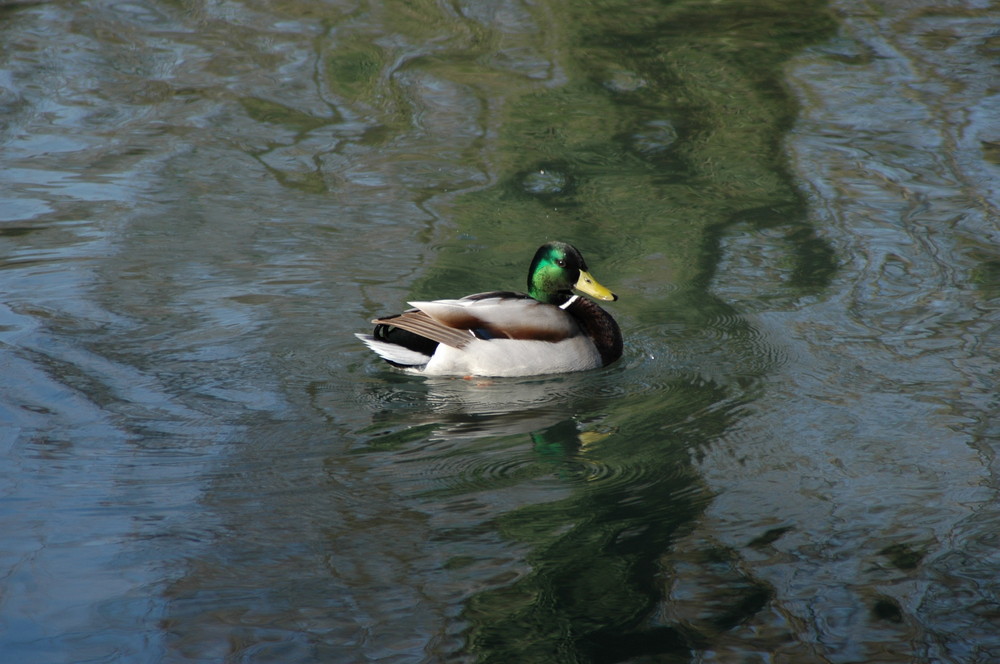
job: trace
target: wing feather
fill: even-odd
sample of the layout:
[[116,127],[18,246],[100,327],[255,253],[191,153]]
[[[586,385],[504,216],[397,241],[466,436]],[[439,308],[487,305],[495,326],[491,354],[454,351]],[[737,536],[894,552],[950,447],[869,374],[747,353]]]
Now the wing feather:
[[439,300],[427,302],[409,302],[416,308],[438,323],[448,328],[467,331],[478,338],[485,339],[499,338],[556,342],[581,334],[574,318],[558,307],[540,302],[529,297],[504,294],[499,294],[491,297],[477,296],[455,300]]
[[376,319],[372,323],[381,324],[397,327],[446,345],[458,348],[462,348],[475,338],[468,331],[447,326],[435,320],[419,309],[412,309],[397,315]]
[[396,327],[460,350],[476,339],[482,340],[505,339],[543,341],[555,343],[581,334],[580,327],[572,316],[558,307],[540,302],[526,295],[510,292],[493,292],[478,294],[454,300],[416,301],[408,303],[414,308],[397,315],[376,319],[375,324]]

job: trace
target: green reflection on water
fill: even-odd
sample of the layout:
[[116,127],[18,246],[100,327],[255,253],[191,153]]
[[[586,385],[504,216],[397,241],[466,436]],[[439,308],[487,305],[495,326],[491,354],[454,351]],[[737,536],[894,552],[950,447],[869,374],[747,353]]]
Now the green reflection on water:
[[691,411],[724,400],[724,390],[714,385],[693,386],[678,381],[673,399],[665,400],[662,392],[634,402],[631,408],[610,414],[601,424],[611,432],[592,444],[581,443],[579,434],[566,427],[553,427],[535,434],[535,453],[551,458],[556,448],[568,457],[583,456],[602,472],[574,483],[576,490],[567,498],[510,511],[497,524],[507,537],[531,544],[530,573],[514,584],[475,596],[469,603],[465,616],[472,624],[468,640],[482,662],[614,661],[646,653],[684,653],[701,639],[680,626],[648,623],[649,614],[661,595],[657,582],[659,558],[710,499],[689,464],[689,450],[704,441],[702,437],[726,428],[733,411],[720,410],[702,422],[700,431],[690,432],[676,425]]
[[[436,212],[454,226],[454,240],[446,239],[411,291],[413,298],[455,297],[476,290],[519,287],[529,258],[542,241],[561,238],[581,248],[598,278],[623,296],[611,309],[628,327],[668,338],[668,325],[679,318],[694,326],[711,318],[731,317],[730,340],[754,336],[737,312],[708,292],[727,238],[739,227],[745,234],[768,230],[783,238],[786,284],[792,294],[821,292],[837,268],[832,250],[807,226],[802,199],[787,171],[781,141],[795,117],[796,105],[782,84],[782,63],[805,46],[832,35],[834,25],[822,2],[598,2],[534,7],[533,15],[546,29],[533,44],[554,57],[554,66],[532,75],[498,73],[500,37],[473,31],[459,48],[409,62],[407,71],[423,69],[477,91],[490,137],[475,144],[468,157],[495,176],[491,185],[435,199]],[[710,500],[689,460],[706,442],[727,429],[753,395],[752,381],[715,382],[695,376],[663,375],[646,366],[649,391],[624,388],[625,398],[567,398],[565,418],[531,432],[534,458],[514,475],[478,479],[475,487],[459,484],[432,493],[497,489],[555,473],[570,489],[568,496],[511,510],[495,522],[503,536],[528,545],[530,572],[517,581],[473,596],[465,607],[467,647],[483,662],[617,661],[649,655],[685,658],[690,650],[709,643],[714,634],[652,617],[666,587],[659,560]],[[396,105],[390,88],[377,83],[390,54],[357,40],[327,59],[331,88],[386,108]],[[720,631],[747,618],[769,600],[767,588],[735,583],[725,604],[704,622]],[[430,436],[439,423],[399,428],[391,420],[407,418],[403,412],[388,413],[385,433],[369,438],[370,449],[394,449]],[[603,433],[595,444],[586,444],[579,422],[599,420]],[[428,28],[424,21],[408,22],[401,12],[398,29],[413,36]],[[580,463],[602,468],[605,475],[589,479]],[[619,366],[592,380],[614,382]],[[391,142],[393,121],[388,115],[382,141]],[[449,566],[459,568],[468,563],[460,551]],[[630,372],[619,376],[624,384],[639,380]]]
[[[789,283],[793,290],[816,293],[827,285],[836,267],[832,250],[805,224],[803,203],[788,174],[780,140],[795,118],[795,104],[782,85],[782,65],[789,56],[832,33],[833,23],[821,2],[707,3],[602,2],[560,6],[557,37],[568,79],[563,85],[513,91],[504,107],[493,162],[501,176],[497,184],[450,200],[444,215],[480,246],[526,259],[540,241],[557,238],[577,243],[594,264],[613,260],[615,274],[595,273],[614,288],[619,282],[653,284],[651,293],[615,308],[633,320],[663,324],[641,306],[660,296],[655,285],[676,284],[674,314],[694,320],[724,306],[705,292],[719,262],[721,241],[735,223],[754,229],[779,228],[790,246]],[[738,407],[719,408],[682,432],[672,427],[694,412],[733,398],[727,388],[691,381],[673,386],[685,397],[672,403],[661,390],[648,397],[603,405],[615,433],[590,453],[610,468],[642,467],[634,481],[579,483],[569,498],[510,511],[498,523],[504,534],[531,545],[531,573],[512,585],[476,595],[466,609],[469,645],[483,662],[615,661],[652,654],[682,657],[711,636],[649,618],[662,595],[658,559],[708,501],[688,460],[692,450],[727,427]],[[442,247],[440,260],[414,288],[420,295],[456,294],[453,266],[467,260],[467,247],[458,243]],[[721,627],[738,623],[767,602],[767,590],[751,585],[713,621]],[[557,427],[535,433],[536,454],[551,458],[553,448],[570,454],[579,443],[576,432]],[[484,265],[480,268],[481,285],[509,286],[510,264]]]
[[357,44],[341,44],[334,55],[330,56],[327,63],[329,75],[335,85],[334,89],[355,99],[363,99],[371,96],[379,81],[381,72],[385,65],[385,61],[388,56],[384,51],[369,41],[363,41]]
[[[714,246],[729,225],[749,218],[753,227],[788,224],[795,244],[803,253],[803,263],[794,266],[793,284],[811,291],[827,283],[835,266],[829,249],[804,226],[802,199],[788,176],[781,140],[795,117],[795,104],[782,85],[781,63],[805,46],[830,35],[834,25],[821,2],[629,3],[604,2],[569,5],[552,10],[560,17],[553,29],[568,81],[543,88],[506,90],[493,162],[502,177],[497,185],[455,198],[444,215],[488,250],[527,257],[542,240],[558,238],[576,243],[595,264],[615,256],[615,278],[621,281],[703,286],[715,263]],[[453,291],[452,273],[432,271],[416,289],[427,294]],[[461,262],[461,245],[443,249],[440,261],[445,265]],[[482,279],[510,280],[507,265]],[[499,84],[493,79],[483,90],[492,91]],[[656,255],[652,260],[627,260]]]

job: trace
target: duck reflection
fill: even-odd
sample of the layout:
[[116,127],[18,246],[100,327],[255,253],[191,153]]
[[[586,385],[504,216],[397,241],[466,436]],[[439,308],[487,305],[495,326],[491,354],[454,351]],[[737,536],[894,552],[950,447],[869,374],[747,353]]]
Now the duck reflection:
[[[385,378],[387,384],[372,386],[370,397],[383,405],[368,430],[367,447],[358,453],[379,455],[390,468],[395,486],[408,486],[455,536],[452,546],[461,562],[451,573],[470,572],[470,585],[478,589],[464,604],[466,648],[485,661],[539,661],[545,652],[572,651],[602,656],[612,653],[655,654],[687,651],[701,638],[681,626],[648,621],[663,594],[657,579],[659,559],[670,547],[676,533],[695,520],[710,498],[690,464],[690,448],[701,443],[698,431],[683,431],[679,426],[692,406],[702,408],[725,401],[727,389],[698,377],[678,376],[646,394],[632,394],[627,409],[615,398],[616,374],[602,372],[546,378],[489,380]],[[468,533],[485,530],[520,547],[522,573],[506,583],[483,584],[477,575],[491,563],[470,553]]]

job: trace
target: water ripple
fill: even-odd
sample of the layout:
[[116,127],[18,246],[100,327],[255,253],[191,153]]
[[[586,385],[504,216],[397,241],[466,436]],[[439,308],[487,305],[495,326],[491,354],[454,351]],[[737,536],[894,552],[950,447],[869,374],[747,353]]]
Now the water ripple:
[[480,440],[473,445],[467,440],[440,437],[417,442],[410,448],[397,452],[388,463],[395,481],[401,481],[417,494],[426,496],[481,494],[515,486],[541,492],[551,499],[577,487],[599,487],[604,490],[620,487],[634,487],[654,479],[644,464],[629,462],[622,463],[603,460],[597,442],[611,434],[579,429],[578,422],[566,421],[548,429],[517,436]]
[[584,456],[578,460],[580,473],[578,481],[589,484],[600,484],[604,487],[625,486],[633,486],[649,478],[650,472],[640,464],[615,464],[604,462],[598,459]]

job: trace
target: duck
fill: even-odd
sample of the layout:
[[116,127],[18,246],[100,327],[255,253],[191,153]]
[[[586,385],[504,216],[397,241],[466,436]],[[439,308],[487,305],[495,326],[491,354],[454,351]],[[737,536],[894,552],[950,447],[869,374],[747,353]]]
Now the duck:
[[529,266],[526,293],[513,291],[493,291],[474,294],[457,299],[408,302],[412,308],[401,313],[374,319],[375,328],[372,334],[355,334],[364,344],[391,365],[409,372],[431,376],[496,377],[534,376],[590,370],[610,365],[622,356],[623,340],[620,328],[612,316],[586,295],[601,301],[615,301],[619,297],[591,276],[581,252],[569,243],[553,241],[540,246]]

